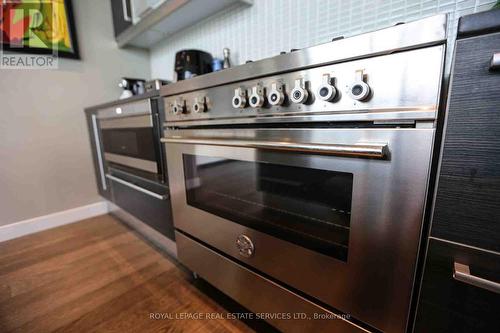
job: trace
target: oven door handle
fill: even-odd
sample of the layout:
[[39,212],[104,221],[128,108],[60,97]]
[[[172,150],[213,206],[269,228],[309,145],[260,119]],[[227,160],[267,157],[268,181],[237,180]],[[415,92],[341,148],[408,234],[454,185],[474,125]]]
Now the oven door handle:
[[372,158],[379,159],[385,159],[388,154],[388,144],[355,144],[351,145],[339,144],[315,144],[278,141],[232,140],[217,138],[183,138],[167,137],[161,139],[161,142],[166,143],[189,144],[195,144],[219,146],[236,147],[251,148],[273,150],[296,152],[314,154]]
[[165,195],[158,194],[152,191],[145,189],[130,182],[128,182],[124,180],[109,174],[105,174],[107,178],[117,182],[128,187],[138,191],[155,198],[161,200],[166,200],[169,196]]

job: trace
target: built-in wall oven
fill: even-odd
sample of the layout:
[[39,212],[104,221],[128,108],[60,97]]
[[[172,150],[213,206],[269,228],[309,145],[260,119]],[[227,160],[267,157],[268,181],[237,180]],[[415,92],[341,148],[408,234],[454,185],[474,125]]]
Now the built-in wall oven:
[[111,212],[125,221],[134,221],[138,220],[154,230],[147,228],[140,223],[133,222],[136,228],[138,224],[141,232],[171,253],[175,245],[156,234],[158,233],[173,240],[175,238],[172,219],[169,191],[165,168],[165,156],[160,142],[163,114],[159,113],[163,110],[156,97],[146,98],[142,99],[120,103],[113,102],[111,106],[101,107],[95,107],[91,115],[93,138],[92,142],[95,143],[96,170],[100,191],[109,200],[113,203]]
[[[188,267],[254,312],[272,314],[265,318],[284,331],[375,332],[406,332],[419,249],[439,105],[445,50],[446,17],[438,16],[427,19],[287,54],[165,87],[163,91],[167,121],[163,140],[168,157],[168,170],[179,259]],[[289,313],[291,317],[278,317],[275,313]],[[298,313],[306,313],[306,318],[293,317]]]
[[153,101],[148,99],[138,101],[108,108],[98,111],[97,118],[99,122],[101,140],[104,153],[104,159],[109,167],[125,171],[150,180],[161,182],[165,181],[163,152],[160,146],[159,140],[161,132],[161,126],[158,113],[153,112],[152,105]]

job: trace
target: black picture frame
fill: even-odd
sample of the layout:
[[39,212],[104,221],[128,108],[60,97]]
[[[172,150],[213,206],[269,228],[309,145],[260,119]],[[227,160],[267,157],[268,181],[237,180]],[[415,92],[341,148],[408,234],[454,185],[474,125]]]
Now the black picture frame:
[[[73,8],[72,4],[72,0],[64,0],[66,12],[68,28],[73,49],[73,52],[63,51],[57,51],[57,56],[61,58],[66,58],[78,60],[81,60],[78,44],[77,34],[75,24]],[[13,48],[9,46],[11,45],[1,43],[1,49],[5,51],[22,53],[43,55],[44,54],[54,54],[53,50],[49,49],[28,47],[19,47]]]

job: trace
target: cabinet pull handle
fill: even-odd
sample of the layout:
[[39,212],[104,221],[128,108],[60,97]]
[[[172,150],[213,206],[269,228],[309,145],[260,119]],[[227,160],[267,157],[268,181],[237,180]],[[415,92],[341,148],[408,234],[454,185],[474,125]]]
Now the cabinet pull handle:
[[453,278],[458,281],[491,291],[495,293],[500,293],[500,283],[498,283],[478,277],[471,274],[469,267],[470,266],[454,262],[454,267]]
[[496,71],[500,70],[500,52],[497,52],[493,54],[490,65],[490,70],[492,71]]
[[106,174],[106,177],[110,179],[123,185],[138,191],[155,198],[160,200],[164,200],[168,199],[168,195],[162,195],[143,188],[132,183],[126,181],[117,177],[113,176],[109,174]]
[[129,14],[128,13],[128,5],[127,0],[122,0],[123,16],[124,20],[128,22],[131,22],[132,20]]

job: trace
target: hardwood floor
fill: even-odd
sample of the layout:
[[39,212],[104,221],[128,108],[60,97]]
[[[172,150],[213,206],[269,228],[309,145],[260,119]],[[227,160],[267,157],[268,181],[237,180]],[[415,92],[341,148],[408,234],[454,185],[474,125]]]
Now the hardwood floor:
[[[0,332],[239,332],[254,332],[241,321],[220,318],[226,316],[227,311],[202,292],[194,285],[188,272],[178,266],[175,261],[157,251],[128,228],[111,216],[106,215],[9,241],[0,244]],[[180,319],[184,314],[218,314],[217,318],[208,320]],[[155,313],[179,319],[151,319],[150,315]]]

